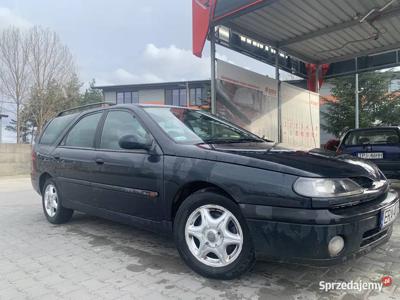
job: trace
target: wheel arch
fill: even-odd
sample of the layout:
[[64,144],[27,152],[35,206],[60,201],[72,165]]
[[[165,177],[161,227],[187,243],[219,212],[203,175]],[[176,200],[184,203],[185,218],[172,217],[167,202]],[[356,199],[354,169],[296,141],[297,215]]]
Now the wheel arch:
[[52,176],[47,172],[45,172],[41,174],[39,178],[39,190],[42,195],[43,191],[43,190],[45,182],[50,178],[52,178]]
[[178,210],[181,205],[185,200],[189,196],[194,193],[201,190],[206,190],[215,192],[220,194],[230,199],[235,203],[237,202],[227,191],[215,184],[205,181],[192,181],[194,182],[189,182],[183,185],[176,193],[172,203],[171,212],[171,220],[173,221]]

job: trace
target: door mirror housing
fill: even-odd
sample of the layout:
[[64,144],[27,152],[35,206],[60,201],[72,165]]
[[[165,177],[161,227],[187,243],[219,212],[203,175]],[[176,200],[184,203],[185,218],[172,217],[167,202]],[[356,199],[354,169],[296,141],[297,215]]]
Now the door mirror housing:
[[152,143],[151,142],[145,143],[139,142],[135,135],[126,135],[122,137],[121,137],[119,141],[119,146],[123,149],[131,150],[138,149],[150,150],[151,148]]

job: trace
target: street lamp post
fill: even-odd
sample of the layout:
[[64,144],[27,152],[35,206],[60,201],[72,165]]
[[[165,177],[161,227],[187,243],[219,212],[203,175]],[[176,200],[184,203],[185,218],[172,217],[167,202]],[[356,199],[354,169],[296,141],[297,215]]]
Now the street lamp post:
[[356,71],[355,78],[355,128],[358,129],[359,127],[359,83],[358,64],[358,60],[359,59],[355,58],[355,67]]

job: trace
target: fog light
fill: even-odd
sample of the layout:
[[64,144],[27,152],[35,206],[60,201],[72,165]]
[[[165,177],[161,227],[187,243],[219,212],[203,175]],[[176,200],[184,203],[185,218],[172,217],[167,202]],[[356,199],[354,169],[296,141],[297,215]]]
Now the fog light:
[[336,256],[343,250],[344,246],[344,239],[340,236],[335,236],[329,241],[328,248],[329,252],[331,256],[332,257]]

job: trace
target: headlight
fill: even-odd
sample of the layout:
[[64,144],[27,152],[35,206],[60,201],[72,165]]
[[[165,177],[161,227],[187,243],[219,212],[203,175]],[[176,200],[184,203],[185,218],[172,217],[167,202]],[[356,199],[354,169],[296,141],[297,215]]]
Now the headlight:
[[316,198],[327,198],[349,196],[360,194],[364,193],[364,189],[351,179],[345,178],[341,179],[319,178],[300,178],[295,181],[293,188],[297,194],[307,197]]

